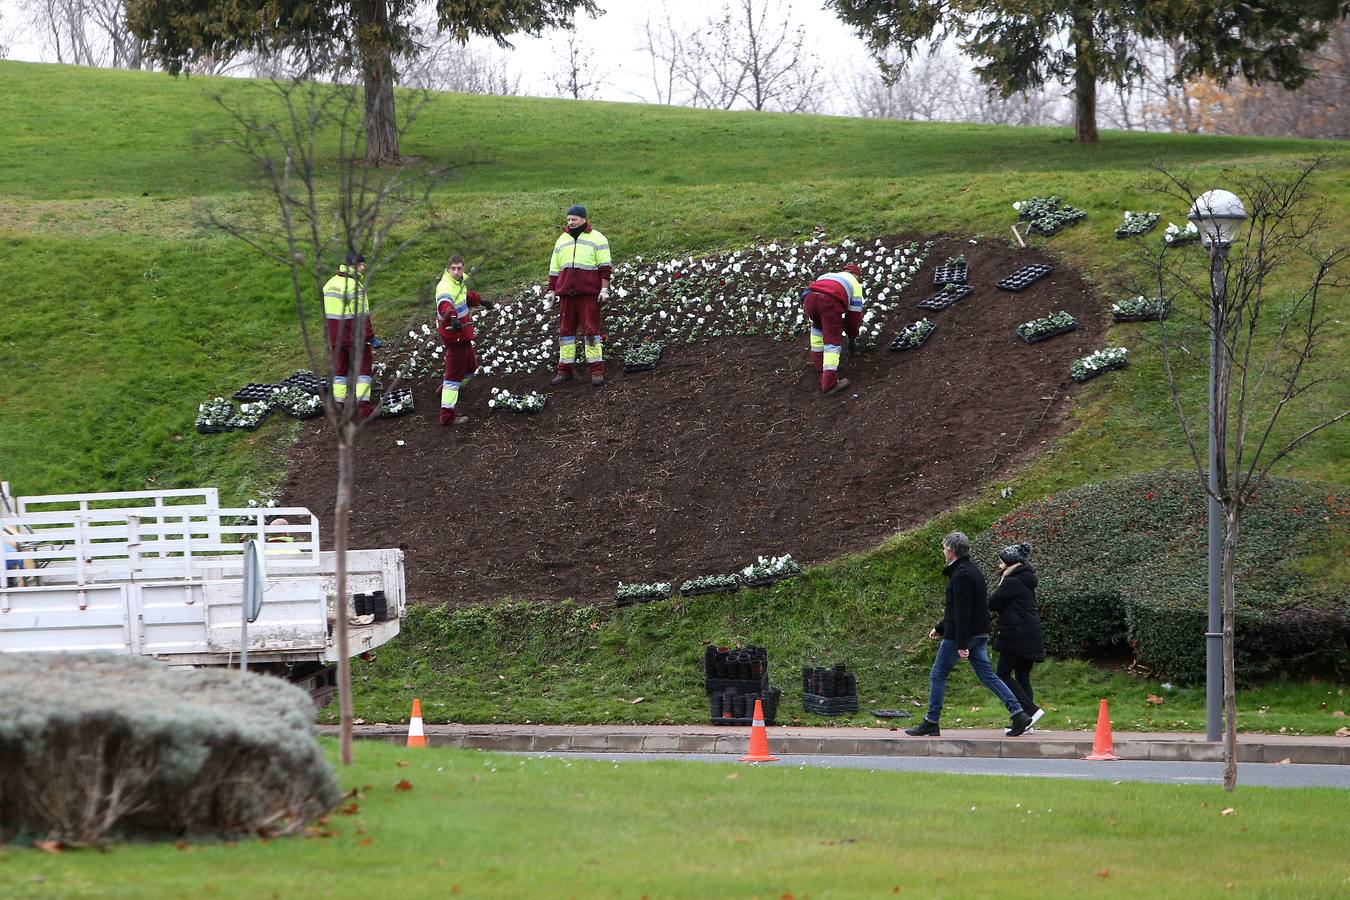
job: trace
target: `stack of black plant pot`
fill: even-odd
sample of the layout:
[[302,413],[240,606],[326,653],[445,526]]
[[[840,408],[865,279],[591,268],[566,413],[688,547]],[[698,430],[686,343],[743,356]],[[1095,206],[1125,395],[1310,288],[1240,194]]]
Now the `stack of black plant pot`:
[[386,621],[388,617],[387,601],[384,591],[378,591],[368,594],[355,594],[353,598],[356,616],[373,615],[378,622]]
[[855,673],[848,672],[845,663],[837,663],[831,668],[806,666],[802,668],[802,701],[804,711],[821,715],[838,715],[859,710]]
[[730,648],[709,645],[705,650],[704,670],[705,676],[705,691],[709,698],[711,722],[715,725],[752,725],[755,700],[762,700],[766,724],[774,724],[781,690],[769,686],[767,652],[765,648],[753,646]]

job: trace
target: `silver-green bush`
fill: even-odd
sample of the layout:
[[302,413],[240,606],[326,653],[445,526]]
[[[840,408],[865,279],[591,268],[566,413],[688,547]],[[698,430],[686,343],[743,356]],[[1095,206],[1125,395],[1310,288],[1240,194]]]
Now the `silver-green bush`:
[[223,670],[174,669],[153,660],[110,654],[0,654],[0,841],[45,836],[80,845],[113,837],[151,839],[167,837],[289,833],[332,807],[341,798],[336,779],[315,741],[312,702],[304,692],[278,678]]

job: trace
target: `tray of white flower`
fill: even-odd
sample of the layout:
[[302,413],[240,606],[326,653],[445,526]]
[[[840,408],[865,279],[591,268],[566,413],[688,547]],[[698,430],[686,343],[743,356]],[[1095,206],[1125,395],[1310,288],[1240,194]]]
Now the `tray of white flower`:
[[1113,369],[1121,369],[1128,366],[1128,349],[1123,347],[1106,347],[1084,357],[1075,359],[1070,363],[1069,370],[1070,377],[1076,382],[1084,382]]
[[281,410],[290,417],[301,419],[310,419],[323,414],[323,399],[318,395],[307,392],[295,386],[283,385],[272,395],[271,400],[273,407]]
[[204,434],[219,433],[229,430],[227,424],[234,415],[234,404],[222,397],[216,397],[200,405],[195,424],[196,431]]
[[488,402],[488,408],[526,414],[532,414],[540,412],[546,406],[547,396],[538,392],[532,392],[522,395],[516,395],[503,388],[492,388]]
[[789,554],[775,557],[759,556],[755,562],[743,568],[740,573],[740,577],[748,587],[766,587],[779,581],[801,575],[802,568]]
[[1164,245],[1169,246],[1179,246],[1195,242],[1201,238],[1198,229],[1194,222],[1189,222],[1183,227],[1170,222],[1163,233]]
[[326,381],[308,370],[299,370],[281,381],[281,386],[291,386],[312,394],[322,394],[326,388]]
[[244,402],[225,425],[232,430],[256,431],[271,413],[272,407],[267,401]]
[[936,324],[927,318],[923,318],[906,326],[890,344],[890,349],[894,351],[905,351],[917,349],[925,344],[936,330]]
[[1160,214],[1152,212],[1143,212],[1125,211],[1122,225],[1117,228],[1115,232],[1117,239],[1122,239],[1144,235],[1154,228],[1160,219]]
[[249,383],[235,392],[232,398],[245,402],[252,402],[267,401],[282,387],[276,384],[254,383]]
[[615,594],[615,606],[622,608],[632,606],[637,603],[647,603],[669,598],[673,592],[671,583],[662,582],[652,583],[638,583],[626,584],[619,581]]
[[644,340],[630,346],[626,351],[623,358],[623,372],[628,373],[634,373],[654,370],[663,353],[663,345],[657,342],[649,340]]
[[1059,335],[1067,333],[1076,329],[1076,320],[1064,310],[1050,315],[1029,321],[1017,326],[1017,332],[1027,343],[1032,344],[1044,341]]
[[1066,227],[1086,218],[1086,212],[1071,206],[1063,204],[1061,199],[1055,195],[1048,197],[1035,197],[1013,203],[1013,208],[1019,213],[1019,218],[1029,222],[1029,229],[1033,232],[1046,236],[1051,236]]
[[1113,303],[1112,308],[1112,317],[1115,322],[1155,321],[1166,318],[1170,308],[1170,304],[1161,298],[1140,296]]
[[735,575],[708,575],[686,580],[681,586],[680,593],[684,596],[692,596],[715,593],[729,593],[738,591],[741,587],[740,579]]
[[403,387],[385,394],[381,401],[379,415],[384,418],[401,416],[413,411],[414,404],[412,388]]

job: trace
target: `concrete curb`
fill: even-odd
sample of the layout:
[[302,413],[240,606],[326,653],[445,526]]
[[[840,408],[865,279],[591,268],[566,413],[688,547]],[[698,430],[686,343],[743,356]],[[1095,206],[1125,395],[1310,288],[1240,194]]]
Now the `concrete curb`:
[[[743,727],[679,726],[451,725],[426,725],[428,744],[493,751],[546,752],[720,753],[741,755],[747,749],[748,729]],[[854,755],[1077,759],[1092,751],[1092,732],[1041,732],[1012,739],[995,730],[951,729],[938,738],[914,738],[889,729],[865,728],[777,727],[769,728],[770,749],[780,755]],[[1254,734],[1238,734],[1239,762],[1350,765],[1350,740],[1341,738]],[[1209,742],[1194,733],[1118,733],[1114,735],[1114,752],[1123,759],[1210,762],[1223,761],[1223,744]],[[356,725],[356,738],[404,743],[407,725]],[[335,737],[338,726],[319,726],[321,733]]]

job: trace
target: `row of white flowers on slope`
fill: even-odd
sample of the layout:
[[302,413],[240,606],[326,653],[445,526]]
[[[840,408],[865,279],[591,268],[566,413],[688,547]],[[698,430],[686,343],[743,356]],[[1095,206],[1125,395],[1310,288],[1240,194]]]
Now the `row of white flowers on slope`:
[[[866,346],[876,345],[898,303],[899,294],[913,279],[931,250],[932,243],[858,242],[848,238],[832,244],[819,234],[800,244],[771,243],[720,255],[650,260],[639,256],[615,266],[610,300],[601,307],[607,338],[604,349],[607,358],[618,361],[627,345],[648,338],[666,345],[737,336],[766,335],[782,340],[806,335],[807,323],[799,297],[800,291],[821,275],[854,262],[862,271],[866,298],[860,342]],[[550,368],[557,359],[557,309],[545,300],[543,286],[533,285],[516,290],[492,310],[474,310],[479,374],[501,376]],[[377,375],[417,379],[438,371],[443,353],[436,330],[425,323],[402,340],[392,362],[376,360]],[[585,359],[579,341],[578,360]]]

